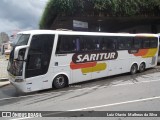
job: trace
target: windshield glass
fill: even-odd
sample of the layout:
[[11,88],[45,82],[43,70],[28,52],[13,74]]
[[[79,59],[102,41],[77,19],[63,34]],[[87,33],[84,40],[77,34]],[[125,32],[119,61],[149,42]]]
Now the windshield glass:
[[27,45],[30,35],[28,34],[18,34],[16,40],[16,46]]
[[19,46],[27,45],[30,35],[28,34],[18,34],[15,40],[15,44],[16,43],[13,47],[12,51],[11,51],[9,60],[8,65],[8,66],[7,70],[13,75],[18,76],[22,76],[23,69],[21,68],[23,68],[24,58],[26,50],[27,49],[21,49],[19,52],[18,59],[16,60],[14,60],[14,52],[16,47]]
[[12,58],[14,50],[11,52],[10,58],[8,64],[7,70],[13,75],[18,76],[22,76],[22,72],[24,71],[22,71],[23,69],[24,57],[26,49],[21,49],[19,52],[18,59],[17,60],[13,60],[13,56]]

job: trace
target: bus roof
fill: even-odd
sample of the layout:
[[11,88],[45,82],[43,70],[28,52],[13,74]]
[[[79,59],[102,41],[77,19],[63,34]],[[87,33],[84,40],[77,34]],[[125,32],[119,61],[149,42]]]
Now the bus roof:
[[69,31],[53,30],[30,30],[28,31],[24,31],[17,33],[20,34],[33,34],[31,35],[38,34],[53,34],[68,35],[87,35],[100,36],[98,35],[103,36],[126,36],[141,37],[158,37],[158,36],[157,34],[143,33],[134,34],[124,33],[113,33],[97,32],[89,32],[73,31]]

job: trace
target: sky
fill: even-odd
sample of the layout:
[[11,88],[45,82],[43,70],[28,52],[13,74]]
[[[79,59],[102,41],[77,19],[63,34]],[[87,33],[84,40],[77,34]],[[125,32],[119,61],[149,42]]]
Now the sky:
[[15,33],[17,31],[31,30],[35,29],[39,29],[39,22],[42,15],[45,7],[48,1],[49,0],[0,0],[0,32],[5,32],[10,35]]

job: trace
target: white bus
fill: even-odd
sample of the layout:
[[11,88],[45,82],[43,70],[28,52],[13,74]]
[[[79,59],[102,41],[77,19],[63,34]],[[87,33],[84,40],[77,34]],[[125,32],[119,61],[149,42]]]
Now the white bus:
[[137,71],[142,72],[147,68],[155,67],[157,63],[158,51],[158,47],[159,41],[158,35],[152,34],[135,34],[113,33],[84,32],[62,31],[36,30],[32,31],[26,31],[18,33],[18,40],[14,48],[11,53],[8,65],[8,70],[10,82],[17,88],[24,92],[29,92],[52,88],[53,87],[58,88],[62,88],[70,84],[81,82],[98,78],[130,72],[131,74],[135,74]]

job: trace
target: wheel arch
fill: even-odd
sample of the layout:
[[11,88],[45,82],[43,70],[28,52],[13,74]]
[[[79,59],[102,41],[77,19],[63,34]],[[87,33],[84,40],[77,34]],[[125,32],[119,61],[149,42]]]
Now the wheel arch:
[[52,86],[53,88],[53,83],[55,78],[59,75],[64,75],[62,76],[66,77],[67,83],[67,85],[69,85],[70,77],[67,73],[63,72],[62,72],[55,74],[53,78],[52,79]]
[[131,68],[135,63],[137,66],[137,68],[139,68],[139,64],[137,62],[133,62],[130,67]]
[[145,67],[146,67],[146,62],[145,61],[141,61],[138,67],[138,71],[139,69],[141,64],[144,63]]

